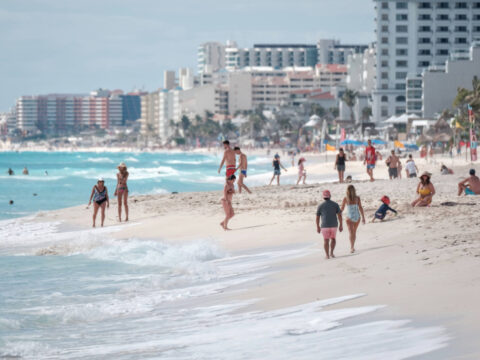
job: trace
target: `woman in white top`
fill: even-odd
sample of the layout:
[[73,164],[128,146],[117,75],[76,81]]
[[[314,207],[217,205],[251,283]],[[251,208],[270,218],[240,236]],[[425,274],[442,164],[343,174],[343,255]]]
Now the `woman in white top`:
[[410,154],[405,166],[406,174],[407,178],[416,178],[417,176],[418,169],[413,159],[411,154]]

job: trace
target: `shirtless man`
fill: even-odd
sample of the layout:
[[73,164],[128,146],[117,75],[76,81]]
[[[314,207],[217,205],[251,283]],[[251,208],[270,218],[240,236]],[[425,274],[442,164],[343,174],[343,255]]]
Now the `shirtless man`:
[[219,175],[224,164],[225,162],[226,168],[226,176],[227,178],[234,174],[236,170],[236,161],[235,152],[230,146],[230,141],[226,140],[222,142],[225,150],[224,155],[217,173],[219,173]]
[[234,147],[234,150],[237,155],[239,155],[239,165],[236,169],[235,171],[239,170],[240,168],[240,172],[239,177],[237,182],[238,188],[238,192],[241,193],[243,187],[248,193],[252,193],[251,192],[247,186],[243,183],[243,179],[247,177],[247,166],[248,168],[247,156],[243,153],[241,151],[239,147]]
[[480,195],[480,179],[475,174],[475,169],[470,169],[469,173],[470,175],[471,176],[462,181],[458,184],[458,196],[459,196],[463,193],[466,195]]
[[396,156],[394,150],[391,150],[391,154],[386,161],[388,165],[388,171],[390,180],[391,180],[398,177],[399,158]]

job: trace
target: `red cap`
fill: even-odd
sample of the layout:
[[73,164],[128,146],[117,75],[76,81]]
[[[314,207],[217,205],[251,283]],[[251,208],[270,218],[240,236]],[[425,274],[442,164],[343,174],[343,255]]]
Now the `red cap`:
[[382,202],[388,205],[390,204],[390,200],[388,196],[384,195],[381,199]]
[[323,198],[331,198],[331,194],[329,190],[324,190],[323,193]]

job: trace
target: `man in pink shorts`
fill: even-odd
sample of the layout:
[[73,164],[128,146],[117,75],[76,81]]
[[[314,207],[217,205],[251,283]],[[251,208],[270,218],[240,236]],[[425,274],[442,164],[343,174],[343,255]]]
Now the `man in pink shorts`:
[[[340,232],[342,232],[343,228],[341,211],[338,204],[330,199],[331,197],[329,190],[325,190],[323,193],[324,202],[318,206],[316,217],[317,232],[322,234],[324,238],[324,247],[327,259],[334,258],[334,250],[336,243],[336,238],[337,226]],[[321,227],[320,224],[320,217],[321,219]]]

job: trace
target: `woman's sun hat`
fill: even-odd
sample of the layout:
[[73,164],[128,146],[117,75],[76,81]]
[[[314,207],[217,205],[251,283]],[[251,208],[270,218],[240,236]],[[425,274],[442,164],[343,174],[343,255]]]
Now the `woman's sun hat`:
[[126,164],[123,162],[122,162],[116,167],[119,168],[127,168]]
[[391,204],[390,203],[390,200],[388,196],[384,195],[381,199],[381,201],[387,205]]
[[433,174],[427,171],[426,171],[422,173],[420,177],[420,179],[424,176],[426,176],[430,178],[431,178],[432,175]]

